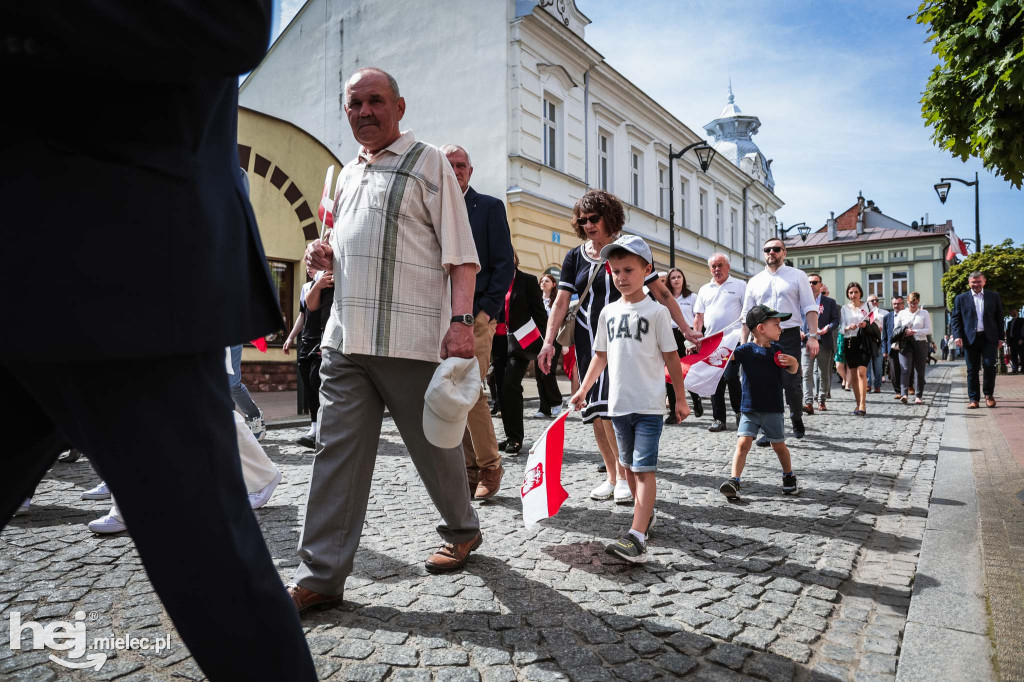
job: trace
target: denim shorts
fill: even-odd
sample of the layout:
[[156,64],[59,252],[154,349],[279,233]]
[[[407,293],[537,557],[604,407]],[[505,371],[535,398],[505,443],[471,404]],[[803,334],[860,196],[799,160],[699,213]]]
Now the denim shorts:
[[756,438],[760,428],[771,443],[785,442],[784,413],[741,412],[737,435]]
[[619,452],[619,462],[634,473],[653,472],[657,471],[658,447],[663,427],[663,417],[659,414],[654,415],[644,414],[630,414],[628,415],[611,417]]

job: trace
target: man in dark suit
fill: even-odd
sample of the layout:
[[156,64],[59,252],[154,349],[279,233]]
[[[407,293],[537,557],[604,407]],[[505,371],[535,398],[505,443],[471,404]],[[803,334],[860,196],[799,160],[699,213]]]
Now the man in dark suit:
[[[512,244],[504,206],[500,199],[476,192],[469,184],[473,169],[468,152],[458,145],[446,145],[441,148],[451,164],[464,195],[481,267],[477,275],[474,298],[474,351],[480,367],[481,381],[485,378],[490,361],[492,342],[496,330],[498,313],[504,306],[505,298],[513,279],[514,268]],[[470,489],[477,499],[488,499],[498,492],[503,471],[501,464],[501,450],[513,445],[506,440],[500,446],[497,441],[485,395],[481,393],[479,400],[469,413],[463,445]]]
[[523,393],[522,382],[529,364],[535,360],[542,346],[543,333],[547,325],[548,317],[543,304],[543,296],[537,277],[519,270],[518,256],[514,256],[515,269],[507,310],[507,355],[502,384],[501,407],[501,417],[507,443],[506,452],[510,454],[518,454],[522,447],[524,438],[523,403]]
[[827,410],[826,399],[830,389],[831,379],[831,362],[835,352],[832,330],[840,322],[840,309],[835,300],[822,293],[822,280],[819,274],[813,272],[807,276],[812,292],[818,304],[818,331],[820,335],[818,356],[812,358],[806,348],[806,335],[812,332],[807,329],[806,317],[801,330],[802,349],[803,395],[804,400],[803,411],[807,414],[813,414],[813,403],[816,395],[819,411]]
[[1024,318],[1020,318],[1018,310],[1014,310],[1010,313],[1011,318],[1006,327],[1006,343],[1009,348],[1012,369],[1012,373],[1016,374],[1021,371],[1022,358],[1024,358]]
[[887,359],[889,375],[894,390],[895,398],[900,400],[901,394],[901,371],[898,351],[892,348],[895,324],[895,319],[905,306],[905,301],[902,296],[896,295],[891,298],[892,310],[883,320],[881,347],[883,358]]
[[955,346],[964,349],[968,375],[969,408],[974,409],[979,406],[979,368],[983,365],[983,390],[987,406],[995,408],[994,389],[996,370],[996,354],[999,343],[1004,337],[1003,308],[1001,298],[997,292],[985,290],[986,276],[977,270],[969,275],[970,290],[955,297],[951,321],[951,328]]
[[249,507],[241,472],[223,349],[279,329],[281,318],[254,217],[237,175],[237,76],[255,67],[267,49],[271,10],[269,0],[220,5],[188,0],[112,5],[99,0],[0,3],[7,48],[0,55],[10,134],[3,137],[0,188],[7,262],[0,280],[0,303],[10,312],[38,299],[53,302],[52,314],[35,316],[32,333],[6,333],[0,340],[0,392],[8,406],[0,417],[6,440],[0,486],[0,520],[6,522],[69,442],[85,452],[115,495],[151,582],[196,661],[210,680],[317,679],[299,622]]

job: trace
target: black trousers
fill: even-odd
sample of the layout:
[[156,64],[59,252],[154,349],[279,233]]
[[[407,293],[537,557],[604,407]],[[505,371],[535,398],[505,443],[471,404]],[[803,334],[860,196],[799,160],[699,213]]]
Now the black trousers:
[[1023,357],[1021,341],[1019,338],[1008,338],[1007,343],[1009,350],[1011,365],[1013,370],[1018,371],[1021,369],[1022,355]]
[[561,406],[562,396],[557,381],[555,369],[561,362],[561,348],[556,345],[556,351],[551,363],[551,371],[545,375],[535,363],[535,378],[539,399],[539,408],[542,413],[549,414],[554,407]]
[[980,332],[976,337],[974,343],[965,345],[965,357],[967,369],[967,381],[969,400],[980,403],[981,397],[979,393],[979,370],[982,370],[982,394],[986,397],[993,395],[997,368],[997,343],[988,341]]
[[491,363],[492,367],[490,382],[490,388],[493,401],[498,410],[502,410],[501,401],[506,362],[508,355],[508,342],[507,335],[501,335],[495,334],[492,341]]
[[88,453],[92,464],[114,493],[151,581],[196,662],[211,680],[313,680],[317,678],[296,611],[282,584],[247,499],[242,477],[222,348],[208,353],[130,360],[83,362],[0,362],[0,391],[9,406],[0,415],[7,442],[0,456],[4,474],[0,480],[0,518],[6,524],[21,501],[28,497],[57,457],[65,441]]
[[501,397],[501,417],[504,429],[505,438],[512,442],[522,443],[524,438],[523,395],[523,389],[522,382],[530,363],[536,359],[536,355],[518,352],[507,353],[507,358],[502,380]]
[[735,415],[739,415],[741,404],[741,380],[739,374],[737,362],[729,362],[712,399],[712,409],[713,419],[726,424],[726,416],[725,391],[728,386],[731,407]]
[[803,391],[802,386],[802,373],[799,364],[801,357],[800,327],[794,327],[783,330],[778,343],[782,346],[784,353],[793,356],[798,362],[797,372],[792,374],[787,371],[783,371],[783,384],[786,402],[790,409],[790,414],[793,419],[801,419]]
[[320,404],[319,398],[321,381],[320,374],[321,356],[319,352],[312,352],[298,358],[299,370],[302,376],[305,402],[309,410],[311,423],[317,423]]

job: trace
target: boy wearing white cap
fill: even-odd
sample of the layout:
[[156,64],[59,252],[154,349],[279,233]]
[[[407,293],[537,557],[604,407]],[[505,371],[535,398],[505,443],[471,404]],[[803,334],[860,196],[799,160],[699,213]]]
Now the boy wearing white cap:
[[[582,407],[588,391],[607,366],[609,370],[609,411],[618,444],[620,462],[626,469],[628,483],[635,502],[631,529],[623,538],[607,546],[606,551],[635,564],[647,561],[647,539],[655,520],[656,478],[658,446],[663,426],[664,374],[666,365],[674,385],[682,386],[683,378],[668,309],[645,295],[644,279],[651,272],[653,258],[649,246],[639,237],[626,235],[602,249],[601,257],[609,262],[614,284],[623,296],[602,310],[595,335],[595,356],[579,389],[570,400],[577,409]],[[691,413],[685,401],[677,401],[675,416],[680,422]]]

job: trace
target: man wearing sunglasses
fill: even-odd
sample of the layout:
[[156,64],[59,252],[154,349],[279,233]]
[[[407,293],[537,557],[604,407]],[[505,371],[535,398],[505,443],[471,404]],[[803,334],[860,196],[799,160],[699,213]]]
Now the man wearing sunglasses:
[[[883,349],[880,344],[878,351],[875,355],[868,358],[868,365],[867,369],[868,379],[868,390],[877,393],[881,393],[881,386],[883,370]],[[875,323],[882,329],[884,329],[884,321],[889,312],[879,306],[878,296],[874,294],[870,294],[867,299],[869,306],[875,313]]]
[[[745,319],[747,311],[757,305],[764,304],[782,313],[787,313],[792,316],[780,324],[783,330],[779,341],[784,353],[797,358],[801,357],[801,325],[805,322],[809,332],[806,336],[806,349],[810,358],[816,358],[819,348],[818,304],[811,290],[807,275],[799,269],[785,265],[786,247],[781,239],[773,236],[764,243],[763,250],[766,267],[747,282],[741,318]],[[784,373],[783,379],[786,401],[790,409],[793,431],[796,438],[804,438],[805,432],[802,416],[802,398],[801,375],[799,371],[793,374]],[[763,435],[756,443],[763,448],[770,444],[768,439]],[[742,338],[747,339],[750,330],[743,326]]]
[[[813,402],[816,396],[819,411],[825,411],[831,382],[831,363],[835,347],[832,331],[840,318],[840,309],[836,301],[825,294],[821,276],[817,273],[813,273],[808,276],[808,282],[817,304],[818,316],[819,351],[816,357],[812,358],[805,344],[801,356],[803,383],[803,409],[806,414],[813,414]],[[805,320],[801,333],[801,339],[806,344],[807,334],[813,330]]]

